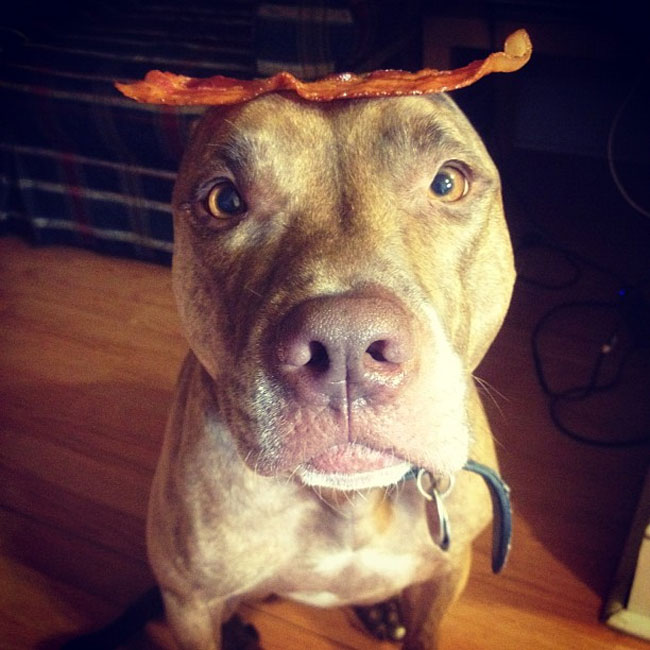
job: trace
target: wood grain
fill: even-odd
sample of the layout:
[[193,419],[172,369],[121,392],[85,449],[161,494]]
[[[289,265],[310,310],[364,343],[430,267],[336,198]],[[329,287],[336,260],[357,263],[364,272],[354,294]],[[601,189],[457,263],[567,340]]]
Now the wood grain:
[[[176,374],[185,350],[171,297],[169,269],[63,248],[33,249],[17,239],[1,239],[0,250],[0,645],[4,650],[51,649],[64,637],[108,620],[151,583],[143,541],[146,499]],[[442,649],[474,650],[537,648],[640,649],[648,645],[610,630],[598,622],[599,613],[618,559],[648,459],[647,450],[608,450],[586,447],[560,436],[549,423],[545,404],[532,372],[528,339],[531,326],[551,301],[536,289],[519,285],[505,328],[476,374],[490,386],[486,399],[499,445],[503,471],[514,491],[515,536],[511,562],[500,577],[490,575],[490,535],[479,538],[468,589],[444,622]],[[244,615],[260,629],[266,650],[395,648],[373,641],[355,628],[347,611],[320,611],[279,600],[245,608]],[[161,624],[150,626],[147,637],[134,641],[132,648],[172,648],[168,630]],[[572,356],[571,342],[558,333],[565,355]]]

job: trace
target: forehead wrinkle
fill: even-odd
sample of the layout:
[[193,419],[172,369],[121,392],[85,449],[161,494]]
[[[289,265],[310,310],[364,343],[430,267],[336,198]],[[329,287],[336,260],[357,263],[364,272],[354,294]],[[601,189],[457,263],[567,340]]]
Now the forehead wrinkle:
[[476,157],[471,148],[449,125],[441,122],[435,114],[428,114],[408,115],[402,118],[398,115],[393,114],[382,129],[376,143],[381,153],[390,157],[396,154],[411,159],[415,156],[419,159],[436,159],[453,157],[465,160],[472,160]]
[[338,183],[336,143],[330,122],[320,111],[310,106],[296,106],[287,102],[257,102],[237,113],[233,119],[222,120],[219,129],[211,134],[205,161],[206,174],[231,176],[250,208],[268,216],[281,212],[284,219],[298,217],[307,211],[324,215],[328,212],[337,191]]
[[236,128],[218,140],[209,144],[210,157],[213,162],[224,166],[237,176],[250,172],[253,163],[258,162],[264,158],[266,149],[259,140],[247,134],[240,128]]
[[235,175],[250,176],[262,170],[267,173],[279,167],[287,171],[301,167],[305,157],[320,162],[328,158],[325,152],[332,145],[323,129],[328,123],[308,114],[298,115],[300,119],[292,120],[290,115],[277,115],[278,119],[261,119],[254,115],[241,122],[227,121],[227,127],[210,146],[212,160],[229,168]]

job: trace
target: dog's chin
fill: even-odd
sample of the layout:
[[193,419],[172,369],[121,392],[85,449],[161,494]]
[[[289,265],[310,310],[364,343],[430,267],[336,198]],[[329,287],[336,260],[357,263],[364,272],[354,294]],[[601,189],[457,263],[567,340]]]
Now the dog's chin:
[[371,449],[362,445],[348,444],[333,447],[304,463],[297,468],[296,474],[305,485],[312,487],[330,488],[345,491],[355,491],[388,486],[398,483],[411,469],[411,464],[387,453]]

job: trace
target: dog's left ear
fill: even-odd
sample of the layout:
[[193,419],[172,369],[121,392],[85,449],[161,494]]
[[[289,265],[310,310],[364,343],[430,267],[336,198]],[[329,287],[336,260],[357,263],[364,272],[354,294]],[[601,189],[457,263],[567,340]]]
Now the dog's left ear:
[[[476,297],[476,303],[471,311],[466,357],[468,370],[473,371],[478,365],[489,348],[501,327],[509,306],[516,276],[511,243],[504,217],[501,199],[499,197],[494,200],[490,216],[496,223],[485,231],[484,239],[475,259],[466,272],[466,281],[469,294]],[[497,256],[494,251],[500,251]]]
[[195,131],[201,119],[201,117],[197,117],[190,122],[188,128],[188,139],[192,137],[193,137]]

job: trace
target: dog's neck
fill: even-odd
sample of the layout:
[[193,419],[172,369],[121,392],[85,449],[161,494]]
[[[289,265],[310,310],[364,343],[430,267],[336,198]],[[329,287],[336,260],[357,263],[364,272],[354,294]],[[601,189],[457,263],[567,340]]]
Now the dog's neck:
[[371,518],[379,528],[385,527],[390,519],[393,501],[392,497],[394,490],[392,486],[388,488],[377,488],[361,491],[344,491],[331,488],[311,488],[317,499],[325,505],[340,518],[351,521],[359,521]]

